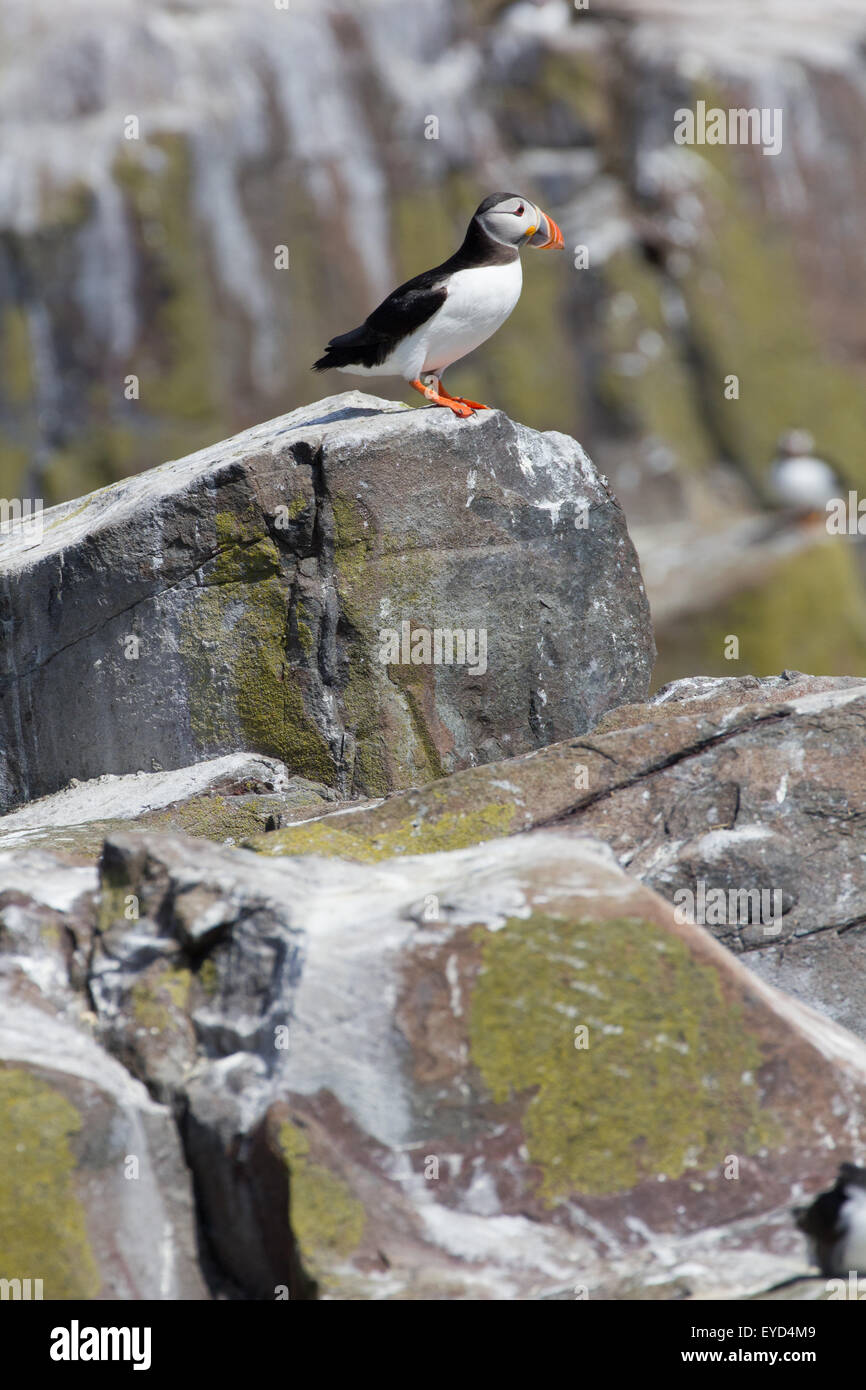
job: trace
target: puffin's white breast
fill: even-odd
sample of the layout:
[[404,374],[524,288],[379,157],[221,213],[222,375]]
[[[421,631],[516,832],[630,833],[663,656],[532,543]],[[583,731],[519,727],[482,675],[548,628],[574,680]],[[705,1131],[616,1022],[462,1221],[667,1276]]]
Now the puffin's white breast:
[[423,327],[427,331],[424,339],[425,355],[421,371],[443,371],[447,366],[476,348],[495,332],[508,317],[517,303],[522,289],[522,269],[519,255],[514,260],[504,265],[486,266],[458,271],[451,276],[448,283],[448,295],[444,305]]
[[808,456],[799,456],[775,462],[771,472],[771,484],[776,499],[784,505],[823,508],[826,502],[839,493],[839,483],[832,469],[822,460]]
[[847,1189],[847,1198],[840,1210],[841,1221],[848,1227],[842,1252],[842,1263],[846,1272],[853,1270],[866,1274],[866,1189],[852,1186]]
[[473,350],[494,333],[511,313],[519,299],[522,287],[522,266],[518,256],[507,264],[473,268],[455,272],[447,280],[447,297],[443,305],[420,327],[397,343],[384,362],[370,368],[354,364],[337,369],[348,373],[374,376],[395,375],[411,380],[427,372],[442,372],[447,366]]

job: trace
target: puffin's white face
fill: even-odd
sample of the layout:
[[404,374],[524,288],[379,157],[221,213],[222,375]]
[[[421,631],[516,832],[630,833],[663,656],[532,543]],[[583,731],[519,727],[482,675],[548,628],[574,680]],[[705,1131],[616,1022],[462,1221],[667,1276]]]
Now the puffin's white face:
[[487,207],[483,203],[476,214],[476,219],[489,235],[502,244],[515,247],[530,245],[540,248],[561,248],[563,244],[562,234],[556,223],[535,204],[517,195],[503,195],[498,201]]

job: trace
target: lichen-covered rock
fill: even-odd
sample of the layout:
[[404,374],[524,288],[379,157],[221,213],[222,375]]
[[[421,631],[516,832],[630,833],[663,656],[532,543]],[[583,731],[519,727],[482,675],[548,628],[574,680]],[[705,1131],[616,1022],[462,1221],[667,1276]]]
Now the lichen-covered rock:
[[[859,1040],[758,981],[704,930],[676,921],[669,905],[620,869],[605,845],[561,833],[529,833],[466,850],[365,866],[306,858],[274,860],[179,837],[123,832],[105,845],[102,941],[94,961],[93,997],[114,1049],[134,1056],[133,1071],[170,1094],[182,1112],[206,1230],[215,1235],[222,1278],[255,1297],[275,1296],[268,1283],[288,1285],[292,1297],[477,1299],[594,1296],[751,1296],[807,1268],[788,1205],[827,1177],[838,1151],[857,1152],[866,1141],[866,1048]],[[143,982],[160,1002],[159,1034],[144,1038],[130,1005]],[[119,910],[132,893],[142,913],[133,924]],[[181,971],[188,984],[171,997]]]
[[85,782],[74,781],[61,791],[34,801],[0,818],[0,850],[39,847],[69,856],[98,859],[106,834],[130,822],[141,828],[178,831],[230,844],[266,830],[270,824],[277,826],[287,823],[304,808],[320,809],[335,800],[334,794],[320,784],[288,776],[285,766],[276,759],[247,754],[230,754],[171,771],[120,775],[108,773]]
[[68,866],[41,851],[0,855],[0,1272],[5,1279],[30,1280],[31,1296],[47,1299],[201,1299],[209,1296],[199,1265],[191,1185],[171,1110],[151,1099],[145,1087],[99,1045],[84,989],[92,934],[96,874],[92,868]]
[[379,805],[360,806],[350,815],[320,814],[248,842],[264,855],[329,853],[361,861],[471,845],[503,835],[552,824],[607,840],[623,866],[690,915],[697,911],[714,934],[775,983],[861,1034],[866,1000],[862,969],[866,923],[866,841],[860,809],[866,800],[863,752],[866,684],[854,677],[811,677],[787,671],[773,678],[694,678],[673,683],[644,705],[625,706],[606,715],[589,735],[547,747],[530,755],[462,772],[433,785],[394,796]]
[[442,409],[408,409],[350,392],[265,424],[214,447],[45,512],[41,540],[21,530],[0,544],[0,614],[5,632],[0,669],[0,805],[7,809],[82,777],[173,768],[241,749],[278,758],[295,774],[350,793],[375,795],[580,732],[617,704],[646,695],[654,650],[645,595],[623,515],[609,488],[575,441],[558,434],[537,434],[492,411],[461,422]]
[[625,868],[701,922],[763,977],[863,1036],[866,1001],[864,933],[866,929],[866,830],[860,808],[866,803],[863,744],[866,721],[866,684],[854,678],[811,678],[787,671],[783,677],[765,679],[696,679],[679,681],[661,692],[645,710],[623,710],[602,721],[600,746],[614,757],[627,741],[645,756],[654,749],[655,768],[579,810],[567,820],[577,831],[605,838]]

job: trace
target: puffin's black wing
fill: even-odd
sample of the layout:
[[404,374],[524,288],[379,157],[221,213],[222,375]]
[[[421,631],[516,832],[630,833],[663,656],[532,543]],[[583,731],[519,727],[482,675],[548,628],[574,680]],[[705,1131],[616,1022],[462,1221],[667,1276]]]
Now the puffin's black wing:
[[356,365],[374,367],[384,362],[397,344],[427,321],[447,299],[447,287],[444,283],[443,266],[412,278],[393,291],[369,316],[363,325],[330,341],[324,355],[313,364],[314,370]]
[[826,1242],[834,1242],[844,1234],[844,1228],[840,1219],[840,1212],[846,1198],[845,1191],[837,1186],[832,1190],[818,1195],[808,1208],[799,1208],[796,1214],[796,1223],[800,1230],[817,1241]]
[[846,1234],[846,1227],[840,1214],[848,1196],[849,1173],[861,1176],[863,1171],[850,1164],[841,1164],[834,1188],[818,1195],[808,1208],[795,1209],[796,1226],[809,1238],[812,1257],[827,1278],[837,1274],[838,1244]]

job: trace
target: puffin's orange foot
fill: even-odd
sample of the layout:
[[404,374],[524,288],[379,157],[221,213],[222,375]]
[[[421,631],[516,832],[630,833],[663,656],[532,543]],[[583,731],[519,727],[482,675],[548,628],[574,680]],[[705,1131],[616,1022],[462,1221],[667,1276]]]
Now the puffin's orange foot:
[[471,403],[462,401],[423,383],[420,379],[414,379],[410,383],[413,387],[424,395],[427,400],[436,405],[448,407],[458,418],[467,418],[475,414]]
[[461,403],[468,406],[473,410],[487,410],[491,408],[484,404],[466,398],[452,396],[440,381],[439,386],[439,394],[447,400]]

